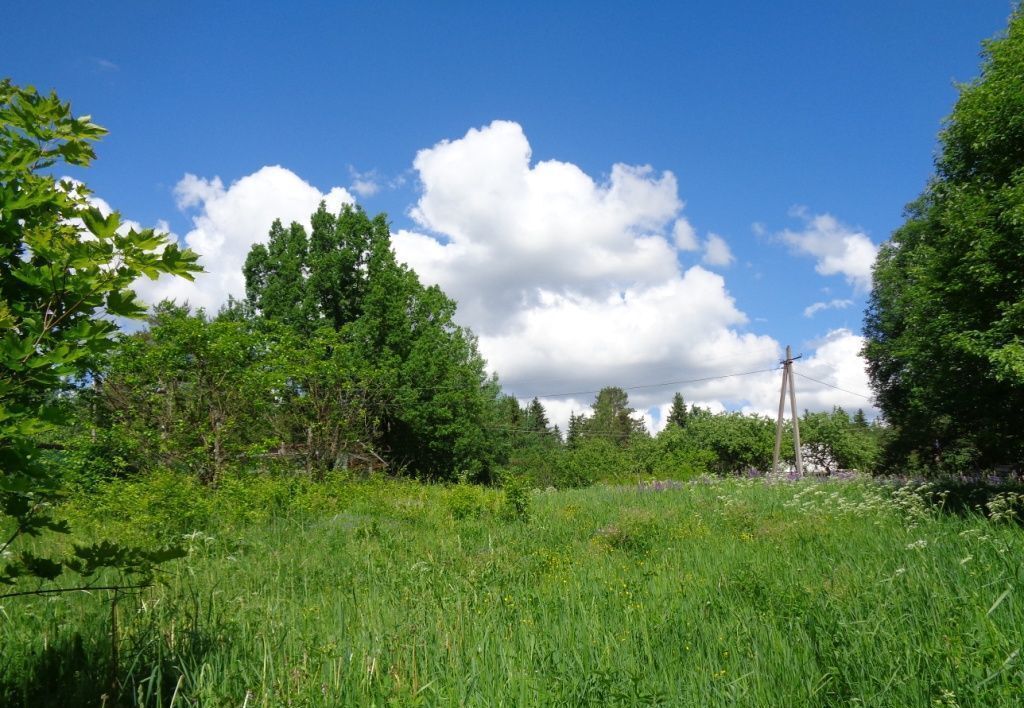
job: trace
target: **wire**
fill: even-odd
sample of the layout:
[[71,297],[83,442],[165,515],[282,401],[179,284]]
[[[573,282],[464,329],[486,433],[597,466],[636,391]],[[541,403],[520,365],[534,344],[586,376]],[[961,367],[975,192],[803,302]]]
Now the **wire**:
[[856,396],[863,398],[866,400],[871,401],[873,397],[839,387],[829,383],[807,376],[799,372],[794,370],[793,373],[800,377],[819,384]]
[[[701,357],[698,363],[704,366],[714,364],[730,364],[742,360],[749,360],[750,357],[749,352],[720,357],[711,357],[713,358]],[[550,379],[541,379],[539,380],[527,381],[520,384],[519,388],[533,387],[536,390],[542,390],[547,387],[558,385],[558,381]],[[679,366],[678,362],[669,362],[656,367],[654,371],[660,371],[667,372],[663,375],[671,375],[673,370]],[[777,357],[773,356],[768,359],[774,359]]]
[[[654,388],[672,385],[688,384],[727,378],[770,372],[779,370],[781,367],[777,366],[770,368],[740,372],[683,380],[679,380],[619,387],[622,390],[633,390],[647,388]],[[538,398],[555,398],[559,397],[598,393],[603,389],[589,390],[544,394],[537,394],[532,397]]]

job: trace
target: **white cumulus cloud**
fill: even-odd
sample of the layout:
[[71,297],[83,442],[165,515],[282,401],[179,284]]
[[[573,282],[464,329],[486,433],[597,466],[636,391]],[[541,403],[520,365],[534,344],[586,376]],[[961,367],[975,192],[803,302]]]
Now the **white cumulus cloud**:
[[[772,337],[750,332],[746,315],[737,307],[722,276],[695,264],[680,265],[682,256],[702,247],[694,230],[683,214],[675,175],[645,166],[613,165],[605,182],[597,181],[572,164],[553,160],[532,163],[529,143],[519,124],[499,121],[419,152],[415,162],[423,193],[410,213],[419,229],[398,231],[393,238],[399,258],[411,264],[426,282],[439,284],[459,302],[458,318],[479,334],[481,351],[507,388],[525,400],[538,395],[549,411],[549,418],[564,429],[571,412],[582,413],[602,385],[627,386],[631,403],[645,415],[653,429],[661,426],[648,409],[661,409],[678,389],[689,399],[717,409],[742,406],[778,385],[763,374],[710,379],[720,373],[738,373],[774,367],[782,353]],[[727,265],[734,257],[723,238],[710,233],[703,246],[707,265]]]
[[192,283],[180,278],[162,277],[155,282],[140,278],[135,287],[142,300],[151,304],[169,299],[214,311],[227,301],[229,295],[244,297],[243,263],[252,244],[265,242],[273,219],[280,218],[286,225],[295,220],[309,227],[309,218],[323,199],[331,211],[338,211],[342,204],[356,201],[347,190],[338,186],[324,193],[281,166],[267,166],[225,187],[218,176],[208,180],[188,173],[178,182],[174,191],[178,208],[195,210],[192,229],[184,236],[184,245],[200,253],[200,264],[207,270]]
[[816,271],[823,275],[842,275],[858,292],[866,292],[871,286],[872,269],[878,248],[865,233],[842,223],[830,214],[809,214],[805,208],[799,207],[792,211],[793,215],[804,221],[804,229],[795,231],[787,229],[781,232],[778,237],[798,253],[816,258]]
[[814,350],[812,355],[794,364],[794,371],[804,376],[796,376],[800,407],[815,410],[828,410],[837,405],[852,411],[861,408],[874,413],[870,384],[864,359],[859,354],[865,343],[865,338],[843,327],[829,332],[822,340],[813,343]]
[[734,261],[734,257],[726,241],[721,236],[711,233],[705,241],[704,250],[703,262],[712,266],[728,266]]
[[824,301],[815,302],[804,309],[804,316],[810,318],[819,312],[828,309],[844,309],[854,304],[852,299],[834,299],[826,302]]
[[673,227],[674,242],[677,249],[684,251],[695,251],[700,249],[699,241],[695,230],[691,224],[684,218],[678,218]]
[[[587,413],[597,390],[610,385],[626,387],[633,405],[653,431],[660,428],[672,394],[680,390],[689,402],[712,408],[770,412],[777,406],[779,372],[747,373],[777,367],[782,348],[773,337],[754,331],[729,291],[725,278],[704,266],[727,265],[734,259],[726,241],[713,233],[702,241],[684,215],[675,175],[645,166],[613,164],[606,178],[595,179],[573,164],[555,160],[533,162],[529,142],[518,123],[498,121],[420,151],[412,164],[422,192],[409,211],[413,224],[392,234],[396,255],[416,269],[424,283],[437,283],[458,302],[457,319],[478,333],[480,349],[508,391],[523,400],[540,396],[551,420],[565,430],[570,413]],[[323,198],[333,212],[354,199],[340,186],[323,193],[284,167],[271,165],[226,185],[219,179],[185,175],[174,190],[180,208],[192,211],[192,227],[182,240],[199,253],[207,272],[191,284],[176,278],[138,284],[141,296],[150,303],[169,297],[214,311],[231,295],[244,296],[242,266],[251,244],[265,241],[272,219],[305,223]],[[829,333],[803,360],[809,376],[855,391],[866,391],[859,337],[845,330]],[[844,227],[809,219],[807,232],[794,235],[794,246],[827,259],[832,252],[821,245]],[[801,400],[801,408],[825,408],[849,402],[841,392],[820,385]]]

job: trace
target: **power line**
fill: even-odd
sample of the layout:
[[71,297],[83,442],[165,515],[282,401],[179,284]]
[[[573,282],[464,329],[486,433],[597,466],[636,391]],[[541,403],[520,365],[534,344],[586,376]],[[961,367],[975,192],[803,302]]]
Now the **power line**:
[[[712,357],[700,357],[698,363],[703,366],[723,364],[731,364],[736,362],[750,359],[750,352],[745,353],[733,354],[728,356]],[[558,380],[550,379],[532,380],[528,380],[519,384],[519,388],[531,387],[542,390],[549,385],[553,386],[558,384]],[[655,367],[655,371],[669,371],[664,375],[669,375],[679,368],[679,362],[669,362]],[[776,357],[772,356],[764,358],[773,359]],[[667,382],[670,384],[675,382]]]
[[795,375],[808,380],[843,392],[863,398],[866,400],[871,401],[873,397],[839,387],[824,381],[819,380],[803,374],[794,370]]
[[[769,368],[710,376],[691,379],[670,381],[619,387],[622,390],[633,390],[647,388],[653,388],[676,385],[696,383],[726,378],[736,377],[776,371],[781,367],[776,366]],[[599,393],[601,389],[595,390],[586,390],[569,392],[542,394],[536,394],[531,397],[542,398],[555,398],[559,397]]]

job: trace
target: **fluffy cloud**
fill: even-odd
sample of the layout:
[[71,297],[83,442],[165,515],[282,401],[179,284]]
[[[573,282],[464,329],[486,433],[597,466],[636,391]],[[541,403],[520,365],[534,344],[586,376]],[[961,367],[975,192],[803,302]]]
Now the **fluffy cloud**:
[[551,160],[531,165],[530,146],[519,124],[498,120],[485,128],[470,130],[463,138],[420,151],[414,162],[424,191],[410,214],[420,228],[442,237],[444,243],[422,233],[399,231],[395,236],[396,251],[428,281],[441,283],[458,302],[463,315],[480,334],[503,330],[510,319],[526,307],[538,306],[541,292],[573,292],[590,298],[603,298],[609,290],[664,282],[677,272],[676,252],[663,234],[682,208],[674,174],[655,174],[651,168],[615,164],[607,181],[599,184],[573,164]]
[[870,289],[872,268],[878,249],[866,234],[842,223],[829,214],[810,215],[805,208],[800,207],[793,210],[792,214],[804,221],[804,228],[798,231],[786,230],[779,234],[779,238],[790,246],[798,253],[816,258],[816,271],[823,275],[841,275],[861,293]]
[[187,173],[174,189],[178,207],[185,210],[194,210],[193,227],[184,237],[185,245],[200,253],[200,262],[207,271],[192,283],[179,278],[164,277],[156,281],[142,279],[135,285],[142,301],[151,303],[172,299],[214,311],[231,296],[244,297],[243,264],[250,247],[256,243],[265,242],[271,223],[279,217],[286,225],[294,220],[309,226],[309,218],[323,199],[331,210],[338,211],[343,203],[353,203],[354,199],[346,189],[336,187],[324,194],[288,170],[279,166],[267,166],[225,187],[219,178],[205,179]]
[[870,398],[871,390],[866,368],[860,352],[865,342],[864,337],[854,333],[848,329],[842,328],[831,331],[821,341],[813,342],[814,354],[793,365],[796,372],[803,375],[796,378],[800,407],[815,410],[827,410],[836,405],[844,407],[849,411],[861,408],[875,413]]
[[684,251],[695,251],[700,249],[699,241],[695,230],[691,224],[684,218],[678,218],[673,227],[674,242],[677,249]]
[[[782,348],[772,337],[750,331],[748,320],[730,294],[724,277],[700,265],[726,265],[733,260],[727,243],[713,233],[701,240],[685,217],[674,174],[646,166],[614,165],[603,182],[592,178],[575,165],[554,160],[532,163],[530,146],[519,124],[499,121],[419,152],[413,165],[421,184],[421,195],[409,212],[414,227],[393,233],[397,256],[414,267],[426,283],[438,283],[459,302],[458,319],[478,333],[480,349],[508,391],[522,398],[541,397],[552,421],[565,429],[571,412],[586,413],[599,387],[622,385],[652,432],[661,429],[673,392],[682,390],[688,402],[719,410],[727,408],[770,413],[777,407],[779,372],[745,373],[777,367]],[[243,295],[242,264],[251,244],[264,241],[273,218],[305,223],[322,198],[333,211],[354,198],[338,186],[325,194],[282,167],[265,167],[226,186],[219,180],[186,175],[174,190],[180,208],[194,212],[184,243],[198,251],[208,272],[192,284],[176,279],[140,283],[140,292],[149,303],[167,297],[215,310],[231,295]],[[859,337],[843,329],[830,334],[801,362],[807,375],[853,391],[866,391]],[[812,387],[799,403],[812,409],[850,403],[842,392],[798,379]]]
[[828,309],[845,309],[853,304],[853,300],[847,299],[834,299],[827,302],[816,302],[804,309],[804,316],[810,318],[814,316],[818,312]]
[[[716,375],[774,368],[781,357],[781,347],[773,338],[747,331],[747,319],[728,292],[724,278],[696,264],[681,263],[686,253],[702,249],[695,231],[683,215],[675,176],[649,168],[614,164],[605,183],[597,182],[573,164],[555,161],[532,163],[530,146],[519,124],[497,122],[420,152],[415,161],[423,193],[410,213],[419,230],[401,230],[393,236],[398,257],[412,265],[426,282],[438,283],[459,301],[459,319],[480,334],[480,349],[507,389],[526,400],[536,395],[545,403],[550,419],[564,429],[571,412],[585,412],[597,389],[606,385],[623,385],[652,430],[659,430],[673,392],[681,389],[688,400],[720,411],[726,407],[762,411],[777,405],[778,373],[771,372],[722,378]],[[727,265],[734,259],[725,239],[710,233],[703,244],[703,258],[708,265]]]
[[712,266],[728,266],[734,261],[734,257],[727,243],[721,236],[714,234],[709,234],[704,246],[704,253],[703,262]]

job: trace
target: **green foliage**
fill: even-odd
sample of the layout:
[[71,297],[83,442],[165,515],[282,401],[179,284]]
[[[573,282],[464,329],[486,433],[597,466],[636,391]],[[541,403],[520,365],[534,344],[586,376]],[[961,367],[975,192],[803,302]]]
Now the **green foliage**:
[[[450,487],[374,479],[361,481],[250,475],[237,478],[274,509],[232,511],[243,500],[230,473],[218,487],[204,487],[183,474],[176,477],[208,515],[202,525],[188,529],[188,568],[162,575],[161,583],[117,602],[119,667],[111,677],[109,611],[87,596],[26,599],[15,613],[7,602],[0,667],[0,706],[45,706],[106,705],[242,705],[248,692],[250,705],[538,705],[801,706],[805,705],[1016,706],[1020,703],[1019,647],[1024,614],[1017,585],[1024,538],[1012,519],[1021,512],[1018,496],[992,498],[992,521],[972,509],[949,514],[927,490],[856,481],[781,483],[727,478],[664,486],[596,487],[532,494],[529,526],[493,514],[502,493],[479,487],[480,515],[452,521]],[[157,479],[113,480],[110,496]],[[129,499],[158,497],[172,483],[162,480],[152,492],[133,491]],[[76,497],[68,510],[77,519],[87,514],[88,498]],[[97,514],[95,536],[109,536],[106,517]],[[76,633],[54,631],[72,624]]]
[[678,426],[672,425],[665,428],[654,440],[654,451],[650,465],[650,471],[644,478],[663,479],[688,479],[709,473],[716,462],[715,452],[709,447],[705,446],[698,436]]
[[962,87],[959,99],[942,132],[936,175],[920,198],[908,207],[908,219],[879,253],[865,329],[868,340],[864,350],[877,400],[893,430],[885,461],[892,468],[914,460],[931,470],[991,467],[1000,464],[1019,464],[1024,457],[1024,254],[1024,50],[1024,15],[1017,9],[1004,36],[986,43],[981,78]]
[[833,472],[840,470],[872,471],[878,457],[880,430],[850,419],[849,415],[840,407],[835,407],[832,412],[805,413],[799,422],[804,461],[825,472]]
[[689,413],[682,393],[676,392],[673,397],[670,411],[667,418],[667,424],[677,426],[681,428],[685,427],[687,422]]
[[328,326],[305,334],[271,320],[225,317],[208,320],[202,313],[192,314],[185,309],[165,303],[157,307],[148,330],[123,338],[118,348],[108,357],[91,390],[79,393],[82,403],[89,402],[95,428],[111,433],[135,454],[129,465],[135,470],[165,466],[189,471],[205,482],[215,482],[225,469],[252,459],[291,461],[315,477],[337,467],[344,467],[351,452],[370,453],[366,447],[375,441],[384,399],[377,391],[376,373],[351,342]]
[[773,455],[776,423],[762,416],[733,413],[714,415],[707,411],[695,410],[684,430],[691,441],[688,446],[692,449],[707,451],[712,455],[708,462],[709,471],[719,474],[725,474],[746,471],[752,469],[764,471],[770,469]]
[[[144,311],[130,287],[137,278],[172,274],[191,279],[200,270],[195,253],[181,250],[163,234],[128,227],[117,212],[105,215],[89,202],[87,187],[67,180],[57,183],[47,171],[65,166],[85,167],[95,157],[92,144],[106,132],[87,116],[73,117],[70,107],[54,94],[47,96],[0,80],[0,506],[9,537],[0,547],[3,552],[21,537],[38,535],[42,530],[67,531],[66,526],[52,520],[48,511],[59,485],[38,446],[43,436],[53,436],[63,422],[54,397],[71,379],[84,376],[110,346],[115,317],[139,317]],[[0,582],[11,583],[24,576],[53,581],[65,567],[81,570],[80,557],[40,559],[25,550],[0,573]],[[125,570],[137,570],[137,564],[127,564]]]
[[577,417],[578,435],[585,437],[603,437],[614,441],[621,446],[627,446],[632,436],[646,433],[643,421],[633,417],[636,411],[629,406],[628,395],[623,389],[616,387],[606,387],[597,393],[594,403],[592,415],[588,417],[582,415]]
[[[265,320],[307,334],[330,328],[338,334],[340,346],[352,354],[336,375],[350,377],[354,369],[362,376],[375,405],[357,409],[373,411],[374,427],[361,438],[348,440],[378,447],[395,467],[426,478],[452,480],[461,472],[478,481],[490,477],[496,453],[486,426],[493,419],[498,386],[488,379],[472,333],[454,323],[455,303],[435,286],[424,288],[413,271],[395,260],[385,215],[369,218],[361,208],[345,205],[336,217],[322,204],[312,216],[312,233],[307,242],[303,226],[294,224],[286,231],[278,221],[272,226],[268,246],[255,245],[246,260],[247,302]],[[356,359],[367,363],[356,367]]]
[[243,267],[248,303],[266,318],[286,322],[304,331],[308,331],[316,325],[311,308],[312,303],[306,288],[304,270],[307,266],[308,242],[305,230],[301,224],[293,223],[286,231],[280,221],[275,219],[271,227],[267,245],[257,244],[252,247]]
[[524,479],[517,477],[507,477],[503,482],[504,499],[502,505],[502,513],[505,518],[512,520],[529,521],[531,514],[530,500],[532,489],[531,485]]
[[457,520],[477,518],[481,517],[488,507],[487,497],[479,486],[464,483],[460,483],[450,488],[447,500],[447,506],[452,517]]

